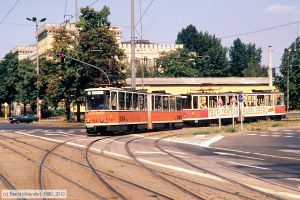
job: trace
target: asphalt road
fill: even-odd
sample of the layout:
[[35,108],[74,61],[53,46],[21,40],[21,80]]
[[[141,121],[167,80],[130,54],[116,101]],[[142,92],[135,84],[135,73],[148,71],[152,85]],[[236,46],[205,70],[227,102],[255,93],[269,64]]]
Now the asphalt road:
[[[201,146],[201,142],[207,139],[197,138],[189,138],[185,145],[181,142],[167,141],[160,141],[160,145],[163,147],[194,164],[213,173],[220,174],[232,179],[239,181],[244,180],[247,175],[257,179],[291,189],[300,192],[300,127],[286,128],[279,128],[267,131],[254,132],[227,136],[214,143],[209,146]],[[50,127],[27,124],[9,124],[0,122],[0,130],[8,131],[14,133],[29,134],[63,141],[68,140],[73,137],[80,136],[86,137],[85,129],[81,128],[63,127]],[[134,147],[140,158],[149,159],[154,162],[160,163],[164,163],[170,166],[182,167],[177,161],[170,159],[166,153],[158,152],[153,145],[155,138],[141,138],[134,143]],[[120,145],[130,138],[124,138],[123,140],[115,141],[116,145],[112,146],[110,150],[121,155],[126,155]],[[78,140],[75,144],[84,145],[96,137],[89,138]],[[185,141],[185,138],[175,139],[178,140]],[[99,150],[103,144],[99,143]]]
[[266,181],[272,182],[299,190],[300,190],[300,127],[295,128],[284,128],[274,129],[270,131],[253,132],[241,135],[236,135],[225,137],[213,144],[208,148],[204,148],[187,145],[177,145],[177,147],[186,152],[190,152],[197,156],[204,157],[208,160],[226,168],[256,177]]

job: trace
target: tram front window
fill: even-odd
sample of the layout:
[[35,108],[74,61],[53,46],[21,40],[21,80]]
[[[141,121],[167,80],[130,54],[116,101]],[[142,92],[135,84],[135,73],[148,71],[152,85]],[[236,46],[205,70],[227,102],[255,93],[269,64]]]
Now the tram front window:
[[109,103],[110,95],[109,91],[90,91],[92,92],[88,92],[86,96],[86,104],[87,110],[108,110],[110,106]]

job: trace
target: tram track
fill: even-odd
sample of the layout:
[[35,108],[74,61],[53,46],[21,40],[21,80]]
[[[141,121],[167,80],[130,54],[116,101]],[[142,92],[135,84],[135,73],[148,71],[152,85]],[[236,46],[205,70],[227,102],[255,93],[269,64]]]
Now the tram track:
[[[182,178],[172,174],[165,174],[159,170],[151,169],[156,172],[154,173],[159,173],[159,174],[168,176],[178,180],[184,180],[184,181],[199,185],[199,186],[204,187],[210,188],[217,191],[228,194],[233,195],[240,195],[234,193],[230,191],[226,191],[223,189],[215,188],[208,185],[203,184]],[[91,151],[90,153],[98,155],[101,155],[111,159],[120,161],[121,162],[133,165],[137,165],[130,162],[128,162],[121,159],[117,159],[110,156],[105,155],[105,151],[103,153],[101,149],[101,154]],[[82,166],[83,167],[88,168],[88,166],[74,160],[70,159],[67,158],[54,152],[51,153],[51,154],[59,156],[62,158],[78,164]],[[151,137],[159,135],[163,135],[166,133],[164,132],[158,132],[160,133],[148,134],[147,136],[143,135],[143,136],[138,138],[134,138],[134,140],[142,139],[144,137]],[[116,138],[109,142],[109,145],[118,140],[124,139],[131,136],[132,135],[127,135]],[[97,172],[100,173],[104,174],[106,176],[114,178],[118,178],[111,175],[100,170],[96,169]],[[156,193],[156,195],[166,199],[172,199],[160,193]],[[64,145],[71,148],[79,149],[78,150],[82,151],[82,148],[75,147],[68,144]],[[31,146],[33,145],[22,141],[17,141]],[[122,182],[126,183],[126,181],[121,179],[117,179]],[[240,196],[241,198],[246,199],[252,199],[242,196]],[[126,184],[130,184],[134,185],[131,181]],[[148,190],[148,192],[155,193],[154,191]],[[161,138],[160,139],[160,140],[164,138],[167,138],[165,137]],[[143,189],[148,189],[146,188],[140,188]],[[101,199],[103,198],[99,198],[97,199]],[[42,149],[45,151],[47,150]],[[174,135],[175,134],[171,135],[174,136]],[[200,170],[203,171],[203,169]],[[8,136],[3,136],[6,137]],[[38,148],[40,147],[35,147]],[[107,148],[109,147],[104,147]]]
[[[267,193],[261,191],[250,187],[244,184],[238,182],[234,180],[228,178],[219,174],[212,172],[211,171],[204,168],[198,166],[186,160],[175,155],[175,154],[165,150],[159,144],[160,141],[167,138],[177,136],[175,135],[171,135],[173,136],[168,136],[157,139],[154,143],[155,147],[161,151],[172,157],[177,160],[195,169],[206,172],[207,173],[223,179],[233,184],[237,185],[246,189],[249,190],[253,191],[271,198],[274,199],[279,200],[283,200],[282,198],[275,196],[271,194]],[[217,164],[206,159],[201,158],[197,158],[199,159],[210,163],[226,169],[232,171],[236,172],[236,171]],[[249,176],[247,176],[253,178],[255,177]],[[277,185],[275,184],[273,183],[273,185]]]
[[144,164],[144,163],[138,160],[138,159],[129,148],[129,144],[141,138],[134,138],[132,139],[131,139],[125,143],[125,147],[126,151],[131,158],[135,161],[143,168],[150,172],[153,176],[171,185],[192,197],[196,199],[202,199],[204,200],[204,198],[192,192],[177,184],[171,181]]
[[[112,178],[124,184],[126,184],[130,186],[133,186],[139,189],[149,193],[154,197],[160,197],[163,199],[173,199],[163,194],[147,188],[143,186],[134,183],[125,179],[120,178],[116,176],[114,176],[108,173],[95,168],[94,169],[97,174],[100,173],[107,177]],[[82,189],[89,191],[92,194],[100,199],[107,199],[102,196],[98,194],[86,187],[72,180],[60,173],[56,170],[47,166],[44,166],[44,168],[52,172],[63,179],[76,185]],[[58,154],[52,151],[50,153],[70,162],[75,163],[86,169],[90,170],[90,166],[69,158]],[[48,152],[50,151],[41,148],[35,145],[30,144],[26,142],[17,140],[16,139],[1,135],[3,137],[11,139],[17,142],[23,143],[23,144]],[[35,162],[35,164],[39,164],[39,161],[34,160],[20,152],[16,152],[15,150],[11,149],[12,150],[20,155],[21,155],[27,159]],[[81,151],[83,150],[75,147],[67,146],[69,147],[77,149]],[[1,146],[5,146],[6,148],[10,149],[10,147],[0,144]],[[89,152],[98,155],[100,155],[92,152]],[[121,162],[123,161],[119,160],[117,161]],[[53,148],[58,148],[57,146]],[[128,163],[126,164],[130,164],[132,163]],[[66,142],[65,145],[67,145]]]

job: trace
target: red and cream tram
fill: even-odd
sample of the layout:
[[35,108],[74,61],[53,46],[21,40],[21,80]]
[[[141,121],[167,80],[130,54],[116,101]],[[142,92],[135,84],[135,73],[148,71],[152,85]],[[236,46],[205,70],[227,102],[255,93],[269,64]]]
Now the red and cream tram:
[[163,92],[149,93],[142,91],[107,87],[102,88],[85,89],[86,101],[86,112],[85,116],[86,122],[86,129],[88,135],[105,133],[110,132],[124,132],[136,130],[159,129],[181,127],[183,123],[182,118],[182,107],[181,96],[164,93]]
[[[182,95],[183,107],[183,121],[187,124],[202,124],[209,123],[214,120],[219,119],[233,119],[240,120],[241,117],[246,120],[267,118],[280,119],[285,115],[286,109],[283,101],[284,97],[283,93],[263,91],[254,91],[251,93],[198,93]],[[239,103],[239,95],[242,98]]]

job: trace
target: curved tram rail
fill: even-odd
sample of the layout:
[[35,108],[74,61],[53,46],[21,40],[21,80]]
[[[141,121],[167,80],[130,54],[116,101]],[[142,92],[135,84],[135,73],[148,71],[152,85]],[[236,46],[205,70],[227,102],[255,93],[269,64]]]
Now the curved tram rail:
[[[198,166],[184,159],[179,157],[172,153],[163,149],[159,144],[160,141],[167,138],[172,137],[177,135],[170,135],[172,136],[167,136],[157,139],[154,143],[156,148],[179,161],[195,169],[206,172],[206,173],[211,174],[215,176],[223,179],[231,183],[242,187],[248,190],[253,191],[271,198],[281,200],[282,198],[266,193],[250,187],[248,186],[233,180],[226,177],[210,171],[204,168]],[[205,160],[203,161],[209,162],[216,165],[221,167],[236,172],[236,171],[231,169],[217,164],[212,162],[205,159],[199,158],[201,160]],[[252,178],[255,178],[251,176],[249,176]],[[275,183],[274,185],[276,185]]]
[[[164,199],[173,199],[171,198],[158,192],[152,190],[128,180],[120,178],[121,177],[114,176],[108,173],[95,168],[94,167],[95,172],[117,180],[123,184],[129,185],[137,188],[142,190],[143,191],[148,192],[154,196],[163,198]],[[56,153],[53,150],[58,148],[58,146],[63,145],[62,143],[56,145],[52,150],[50,154],[48,150],[40,147],[27,142],[6,136],[1,135],[1,137],[7,138],[19,143],[35,148],[39,150],[46,151],[47,157],[51,154],[73,163],[77,164],[82,167],[87,169],[91,169],[90,166],[69,158]],[[98,199],[106,199],[106,198],[91,190],[83,185],[78,183],[74,181],[57,171],[49,167],[44,165],[45,163],[44,163],[43,168],[45,168],[68,182],[69,182],[84,190],[93,195]],[[22,153],[14,150],[15,149],[10,149],[10,147],[1,144],[1,146],[5,146],[8,150],[9,149],[22,156],[29,160],[33,161],[35,163],[40,165],[40,161],[33,160],[33,159]],[[111,158],[111,157],[101,154],[97,154],[95,155],[99,155],[128,164],[132,164],[121,160]],[[67,141],[63,143],[69,147],[82,151],[82,148],[67,145]],[[105,137],[107,138],[102,138],[104,139],[111,138],[109,137]],[[43,180],[38,181],[42,183],[43,183]],[[91,142],[95,144],[96,141]],[[41,183],[42,188],[44,188],[42,184]],[[44,161],[45,162],[46,157]],[[55,143],[57,142],[52,142]],[[94,152],[89,152],[92,153]]]
[[159,179],[162,180],[167,183],[177,188],[188,195],[194,198],[199,199],[203,199],[203,200],[205,199],[196,194],[173,182],[161,175],[154,170],[146,166],[145,164],[138,160],[138,159],[132,152],[129,147],[129,144],[134,141],[139,139],[141,138],[135,138],[130,140],[125,143],[125,148],[129,156],[135,161],[142,167],[148,171],[153,175]]

